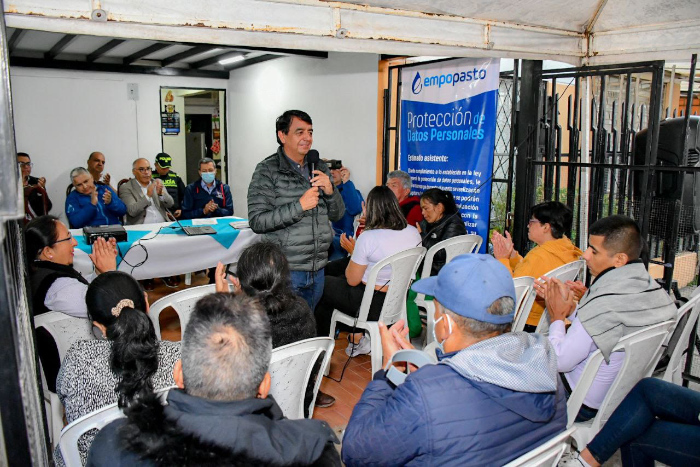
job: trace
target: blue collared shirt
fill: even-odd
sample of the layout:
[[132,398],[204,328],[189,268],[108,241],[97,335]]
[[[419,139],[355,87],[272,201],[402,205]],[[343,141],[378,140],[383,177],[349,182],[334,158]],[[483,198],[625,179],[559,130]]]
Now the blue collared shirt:
[[201,185],[204,190],[211,195],[212,192],[216,186],[216,180],[213,182],[211,186],[208,186],[202,179],[201,181]]

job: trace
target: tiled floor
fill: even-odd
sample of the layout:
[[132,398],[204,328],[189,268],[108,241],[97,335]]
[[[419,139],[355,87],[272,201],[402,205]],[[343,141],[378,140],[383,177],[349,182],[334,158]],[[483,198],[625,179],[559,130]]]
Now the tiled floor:
[[[313,418],[325,420],[337,432],[344,430],[350,417],[354,405],[358,402],[363,391],[371,379],[371,364],[369,355],[362,355],[348,360],[345,350],[348,343],[345,333],[341,333],[336,341],[336,346],[333,353],[329,375],[322,381],[320,390],[331,395],[336,398],[336,402],[333,406],[326,408],[315,408]],[[341,382],[337,382],[346,363],[347,363]]]
[[[331,360],[331,366],[329,376],[324,378],[321,384],[321,391],[326,392],[336,398],[336,402],[333,406],[326,408],[315,408],[313,418],[324,420],[338,433],[345,429],[353,408],[359,399],[365,387],[371,379],[371,364],[369,355],[364,355],[348,360],[345,350],[348,341],[345,333],[341,333],[336,341],[336,345]],[[160,315],[161,333],[163,340],[179,341],[181,337],[179,320],[173,309],[166,309]],[[160,279],[155,279],[155,290],[148,292],[150,304],[173,292],[186,289],[183,276],[181,285],[176,289],[172,289],[165,286]],[[192,286],[204,285],[208,283],[207,275],[200,274],[192,277]],[[336,382],[340,377],[345,364],[348,363],[340,383]]]

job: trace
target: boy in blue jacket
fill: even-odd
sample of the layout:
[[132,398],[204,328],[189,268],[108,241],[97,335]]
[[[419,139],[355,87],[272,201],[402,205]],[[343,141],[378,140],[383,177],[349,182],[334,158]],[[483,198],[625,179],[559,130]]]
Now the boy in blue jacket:
[[71,170],[70,176],[75,189],[66,197],[65,208],[67,217],[71,228],[81,228],[87,226],[107,225],[120,224],[122,217],[126,212],[126,207],[117,194],[108,184],[95,184],[92,176],[83,166]]

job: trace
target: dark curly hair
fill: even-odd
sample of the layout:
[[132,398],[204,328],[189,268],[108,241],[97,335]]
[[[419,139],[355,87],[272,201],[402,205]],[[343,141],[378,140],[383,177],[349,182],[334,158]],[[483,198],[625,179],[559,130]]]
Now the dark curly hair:
[[279,246],[270,242],[260,242],[250,246],[243,251],[237,264],[237,276],[240,281],[241,288],[247,296],[257,298],[269,316],[279,315],[284,312],[288,305],[296,299],[295,295],[291,287],[291,278],[289,266],[287,259]]

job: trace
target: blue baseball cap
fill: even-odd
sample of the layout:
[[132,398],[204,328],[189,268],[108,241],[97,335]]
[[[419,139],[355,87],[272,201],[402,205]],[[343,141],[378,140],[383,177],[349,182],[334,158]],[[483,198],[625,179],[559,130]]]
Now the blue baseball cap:
[[512,276],[505,266],[491,256],[484,254],[465,254],[456,257],[446,264],[437,275],[416,281],[411,287],[413,291],[432,296],[445,307],[458,315],[484,322],[495,324],[505,324],[513,321],[515,309],[507,315],[491,315],[487,310],[492,303],[501,297],[510,297],[515,301],[515,291]]

